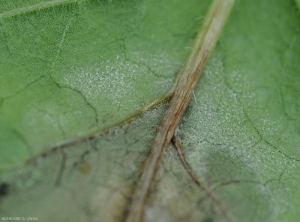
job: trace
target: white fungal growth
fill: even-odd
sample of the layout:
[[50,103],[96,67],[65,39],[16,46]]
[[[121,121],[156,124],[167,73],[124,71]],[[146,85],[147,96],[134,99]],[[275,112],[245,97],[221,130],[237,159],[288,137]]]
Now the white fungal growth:
[[78,89],[90,102],[101,109],[107,109],[106,112],[113,113],[114,111],[119,113],[122,110],[136,110],[166,93],[171,86],[172,78],[162,78],[151,71],[147,65],[135,63],[125,59],[123,55],[117,55],[114,59],[107,60],[101,59],[101,63],[80,67],[79,65],[75,68],[67,75],[66,74],[63,80],[63,84],[68,85],[69,87]]
[[[214,61],[214,70],[212,70],[213,75],[205,75],[199,87],[195,92],[195,96],[198,100],[192,100],[188,117],[184,119],[180,132],[187,159],[197,175],[200,179],[212,177],[211,165],[220,165],[218,175],[226,174],[228,169],[232,178],[224,178],[227,180],[243,178],[248,178],[248,180],[256,181],[258,185],[253,185],[258,191],[268,201],[271,212],[270,219],[273,222],[287,208],[285,196],[287,195],[286,189],[280,179],[280,175],[284,175],[289,170],[295,171],[299,166],[296,160],[292,160],[275,144],[273,145],[269,135],[277,134],[277,122],[281,120],[280,118],[274,120],[269,111],[265,111],[263,116],[259,119],[253,114],[261,112],[260,108],[254,106],[253,98],[258,96],[253,93],[247,91],[247,87],[245,87],[246,94],[241,93],[239,94],[229,87],[222,76],[225,75],[217,61]],[[242,168],[231,169],[221,165],[226,162],[231,162],[237,166],[242,166]],[[272,184],[267,184],[270,180]],[[250,174],[254,176],[245,176]]]
[[111,60],[107,60],[88,68],[84,68],[80,69],[74,73],[70,73],[69,76],[64,78],[66,84],[72,87],[80,87],[83,93],[90,99],[96,99],[100,94],[106,98],[111,99],[115,102],[119,100],[123,92],[132,87],[130,80],[129,82],[128,74],[126,77],[124,73],[129,73],[135,74],[137,68],[136,65],[130,64],[125,61],[118,61],[120,56],[117,56],[115,61]]

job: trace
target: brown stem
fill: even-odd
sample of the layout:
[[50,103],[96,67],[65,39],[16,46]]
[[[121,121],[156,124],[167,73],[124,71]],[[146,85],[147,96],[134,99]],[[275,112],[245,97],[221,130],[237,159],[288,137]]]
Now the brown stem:
[[194,88],[205,65],[215,45],[234,3],[234,0],[214,0],[207,14],[202,27],[198,35],[194,46],[184,66],[179,74],[178,82],[176,87],[168,109],[165,114],[155,137],[149,153],[146,159],[139,179],[136,186],[125,220],[127,222],[138,222],[142,221],[144,210],[144,206],[149,193],[154,176],[163,154],[172,137],[173,137],[174,132],[182,117],[184,112],[188,105]]

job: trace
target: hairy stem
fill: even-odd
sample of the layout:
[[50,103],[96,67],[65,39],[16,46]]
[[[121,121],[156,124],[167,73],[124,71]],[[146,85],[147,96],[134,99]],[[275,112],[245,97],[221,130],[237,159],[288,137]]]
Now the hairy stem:
[[150,151],[143,166],[141,174],[136,186],[125,220],[127,222],[137,222],[142,221],[144,212],[144,206],[149,193],[154,176],[163,154],[170,141],[173,136],[175,129],[181,120],[185,110],[189,103],[193,90],[206,63],[216,43],[233,5],[234,5],[234,0],[214,0],[207,14],[201,29],[198,35],[194,46],[188,58],[179,75],[178,81],[168,109],[165,114],[152,144]]

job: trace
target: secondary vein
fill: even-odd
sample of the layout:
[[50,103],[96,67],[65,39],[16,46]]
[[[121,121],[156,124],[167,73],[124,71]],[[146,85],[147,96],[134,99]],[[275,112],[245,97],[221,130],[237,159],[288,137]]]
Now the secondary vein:
[[[36,161],[41,157],[46,156],[49,154],[58,150],[63,150],[63,149],[72,147],[72,145],[78,144],[84,141],[93,139],[94,138],[104,134],[108,132],[113,129],[120,127],[125,124],[130,122],[150,109],[162,104],[166,103],[170,99],[171,95],[170,92],[162,97],[155,100],[135,112],[121,121],[114,124],[108,126],[104,128],[98,129],[86,135],[80,137],[72,138],[55,145],[48,148],[44,151],[36,155],[28,160],[27,163],[31,163]],[[0,168],[0,170],[2,169],[4,168]]]
[[172,139],[172,143],[173,143],[178,153],[182,163],[184,166],[186,170],[194,181],[202,190],[206,192],[206,193],[216,204],[219,208],[224,217],[228,220],[226,221],[231,221],[226,210],[226,209],[220,199],[211,191],[206,187],[204,183],[203,183],[198,179],[196,175],[193,171],[186,159],[185,156],[184,152],[183,152],[180,140],[178,137],[179,136],[174,135]]
[[130,203],[125,220],[127,222],[137,222],[142,221],[144,212],[144,206],[148,196],[155,174],[157,168],[164,152],[174,134],[176,128],[181,120],[184,113],[190,101],[193,91],[203,69],[217,41],[223,27],[226,22],[231,9],[234,4],[235,0],[214,0],[211,5],[191,52],[179,74],[178,82],[168,108],[162,120],[147,157]]
[[64,4],[71,3],[75,3],[80,1],[77,0],[51,0],[53,1],[43,2],[34,5],[30,5],[22,8],[17,8],[9,11],[5,11],[1,13],[0,14],[0,19],[5,18],[12,17],[18,15],[27,13],[52,7]]

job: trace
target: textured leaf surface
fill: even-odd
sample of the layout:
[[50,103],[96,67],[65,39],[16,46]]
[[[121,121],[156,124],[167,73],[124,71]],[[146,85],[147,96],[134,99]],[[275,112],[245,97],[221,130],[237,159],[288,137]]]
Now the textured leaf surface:
[[[277,221],[296,222],[300,217],[299,191],[300,155],[300,67],[299,63],[300,53],[299,12],[294,1],[255,1],[238,1],[196,90],[195,95],[180,127],[179,136],[188,162],[197,176],[221,201],[233,221]],[[42,221],[118,221],[122,219],[144,160],[166,106],[161,106],[146,113],[129,124],[99,136],[48,154],[20,168],[4,174],[1,179],[0,200],[0,216],[37,216]],[[139,68],[154,79],[146,83],[137,106],[129,102],[138,91],[132,86],[127,92],[132,96],[115,101],[124,102],[123,109],[111,113],[106,123],[99,124],[99,128],[122,120],[131,113],[165,93],[167,89],[157,90],[163,86],[169,90],[179,62],[183,61],[185,55],[184,46],[189,45],[199,23],[196,5],[176,2],[153,3],[149,1],[140,3],[99,3],[56,7],[49,11],[57,13],[58,9],[76,11],[74,19],[79,19],[82,11],[92,15],[93,11],[104,10],[107,17],[107,23],[115,20],[116,32],[121,33],[124,16],[116,17],[116,13],[125,13],[136,26],[122,43],[123,57],[116,58],[114,52],[106,54],[100,61],[110,59],[119,66],[118,60],[134,63],[133,69]],[[144,221],[226,221],[216,203],[211,200],[203,190],[194,183],[184,168],[171,143],[155,178],[154,186],[147,202]],[[59,58],[50,68],[52,75],[41,78],[38,82],[49,81],[54,87],[72,92],[75,87],[84,95],[86,89],[80,78],[69,78],[70,88],[65,88],[66,82],[62,73],[69,73],[62,67],[72,67],[82,63],[63,56],[65,50],[61,50]],[[5,127],[13,121],[4,115],[6,100],[2,98],[1,117],[3,132],[10,132]],[[108,101],[109,96],[102,98],[97,92],[93,105],[101,116],[100,101]],[[98,60],[92,57],[84,62],[86,68],[101,69],[103,65],[95,66]],[[167,13],[167,9],[175,13],[177,6],[186,18],[186,23]],[[11,142],[23,144],[18,133],[2,136]],[[79,124],[72,136],[87,132],[88,127]],[[135,81],[140,78],[139,70],[134,73],[124,73],[124,79],[129,75]],[[83,101],[82,115],[88,114],[90,109]],[[15,18],[2,21],[2,28],[10,22],[16,22]],[[77,101],[82,101],[81,95],[74,93],[67,100],[79,97]],[[1,69],[22,68],[17,66],[4,66],[1,62]],[[81,36],[77,41],[85,41],[89,36]],[[95,43],[110,45],[104,39]],[[108,93],[103,85],[101,95]],[[23,106],[20,100],[11,104]],[[6,91],[1,83],[1,96]],[[91,113],[91,124],[95,124],[94,117]],[[116,79],[109,88],[119,83]],[[31,16],[44,15],[42,11]],[[96,86],[88,85],[95,90],[100,90]],[[119,53],[120,44],[114,46]],[[52,144],[53,138],[44,141]],[[5,44],[1,53],[7,52]],[[108,111],[113,110],[107,102]],[[90,19],[99,28],[95,19]],[[73,37],[85,34],[78,32]],[[27,92],[32,92],[32,83]],[[156,80],[159,86],[152,86]],[[43,147],[36,142],[36,148]],[[26,95],[25,91],[16,95]],[[7,96],[11,100],[17,96]],[[36,105],[44,104],[37,100]],[[142,12],[144,19],[139,20]],[[57,142],[64,138],[58,137]],[[57,15],[68,16],[64,13]]]
[[297,177],[300,171],[300,99],[300,66],[299,60],[300,50],[299,15],[293,3],[288,1],[271,4],[267,1],[254,3],[250,1],[244,1],[237,5],[220,40],[214,56],[200,85],[195,93],[195,98],[182,126],[183,145],[187,150],[187,158],[192,167],[197,173],[224,201],[235,221],[297,221],[300,215],[299,190],[300,181]]
[[[60,0],[56,1],[1,1],[0,13],[1,36],[1,50],[0,103],[1,107],[0,126],[1,153],[0,157],[1,167],[16,163],[60,142],[98,131],[114,124],[118,123],[157,98],[162,97],[170,88],[175,75],[188,51],[185,47],[190,45],[201,21],[195,21],[196,17],[204,13],[209,1],[205,1],[198,6],[182,4],[178,9],[175,5],[180,2],[128,2],[120,1],[108,3],[102,2],[78,3]],[[178,22],[174,22],[175,18],[180,18]],[[169,8],[169,4],[175,6]]]

